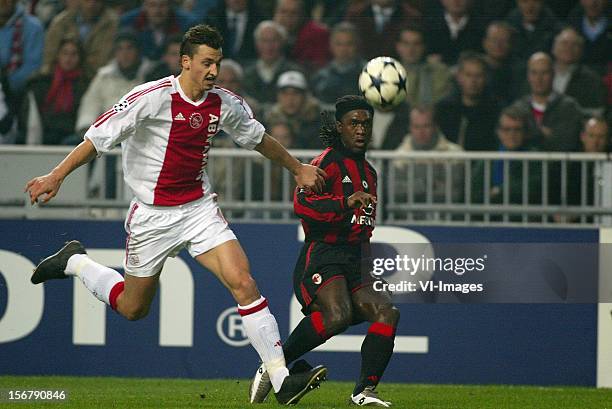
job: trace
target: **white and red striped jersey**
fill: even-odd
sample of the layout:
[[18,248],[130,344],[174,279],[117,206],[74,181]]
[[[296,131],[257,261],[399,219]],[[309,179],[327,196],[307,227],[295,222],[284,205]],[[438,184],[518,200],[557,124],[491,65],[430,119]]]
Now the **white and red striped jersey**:
[[221,129],[230,135],[237,144],[248,149],[254,149],[261,141],[264,134],[264,126],[254,118],[252,111],[242,97],[217,86],[206,92],[200,100],[196,102],[190,100],[181,89],[177,78],[171,76],[136,87],[94,122],[84,136],[92,142],[99,156],[121,143],[122,149],[122,162],[125,181],[134,193],[137,199],[146,204],[165,206],[175,206],[195,200],[212,191],[205,170],[212,139]]

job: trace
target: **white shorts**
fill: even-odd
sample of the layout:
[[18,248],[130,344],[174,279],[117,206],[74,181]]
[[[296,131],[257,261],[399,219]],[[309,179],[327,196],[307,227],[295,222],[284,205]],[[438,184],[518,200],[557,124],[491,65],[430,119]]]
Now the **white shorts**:
[[186,204],[177,206],[154,206],[145,204],[133,199],[124,224],[127,233],[124,266],[125,273],[139,277],[150,277],[160,272],[167,257],[174,257],[185,247],[193,258],[228,241],[236,238],[222,214],[217,204],[216,195],[207,195],[202,198]]

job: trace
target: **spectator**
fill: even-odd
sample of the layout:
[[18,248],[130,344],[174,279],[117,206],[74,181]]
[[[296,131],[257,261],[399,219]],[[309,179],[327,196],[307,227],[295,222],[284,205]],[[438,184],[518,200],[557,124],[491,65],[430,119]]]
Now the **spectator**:
[[102,0],[79,0],[78,7],[64,10],[53,19],[46,34],[44,51],[43,70],[47,72],[52,72],[54,62],[58,52],[61,40],[67,36],[79,38],[85,52],[84,65],[87,78],[92,78],[99,68],[107,64],[112,55],[113,47],[113,40],[117,32],[118,18],[114,12],[107,8]]
[[450,69],[443,63],[436,61],[429,61],[425,59],[426,50],[423,32],[415,28],[405,28],[401,30],[395,47],[401,63],[405,67],[407,74],[407,88],[408,100],[412,106],[416,105],[436,103],[451,91],[452,83],[452,75]]
[[487,88],[490,94],[496,99],[499,104],[504,106],[511,102],[516,93],[516,86],[514,78],[516,78],[515,70],[519,69],[513,63],[511,57],[511,46],[515,29],[506,22],[502,21],[493,21],[487,28],[485,36],[483,40],[483,48],[485,52],[485,59],[488,65],[487,84]]
[[[82,136],[89,127],[98,118],[137,85],[143,83],[146,73],[151,70],[152,63],[141,55],[141,49],[137,34],[131,30],[121,30],[117,35],[114,42],[114,58],[109,64],[101,68],[93,79],[82,98],[77,117],[76,130],[78,135]],[[111,156],[104,162],[96,162],[89,180],[89,188],[91,196],[100,196],[114,199],[116,191],[115,157]],[[102,186],[103,179],[107,182],[106,186]],[[107,164],[105,168],[100,164]]]
[[459,59],[456,77],[459,87],[448,96],[441,100],[436,106],[437,120],[443,133],[453,142],[458,144],[468,151],[496,150],[497,144],[494,137],[494,133],[499,111],[498,103],[485,91],[487,76],[487,63],[482,55],[474,52],[465,52]]
[[610,145],[609,125],[603,117],[599,116],[595,116],[588,119],[585,124],[580,136],[582,151],[588,153],[599,153],[608,152]]
[[129,11],[122,16],[120,20],[120,25],[123,29],[128,28],[135,29],[139,38],[142,49],[142,54],[150,60],[156,60],[160,59],[163,53],[166,40],[170,35],[181,35],[190,27],[196,24],[195,20],[191,15],[180,9],[175,9],[172,5],[171,0],[143,0],[141,7]]
[[87,84],[83,70],[83,52],[79,40],[74,37],[65,37],[60,43],[58,54],[51,73],[42,72],[30,79],[27,89],[27,97],[24,102],[21,115],[23,127],[26,132],[25,141],[27,145],[75,145],[80,142],[75,133],[76,118],[82,96],[85,92]]
[[361,55],[368,60],[374,57],[382,55],[392,55],[394,51],[394,45],[397,38],[402,27],[411,26],[420,26],[421,22],[420,12],[419,14],[409,7],[403,7],[401,0],[372,0],[364,2],[358,7],[349,8],[345,17],[346,20],[352,22],[357,28],[359,38],[364,39],[361,43]]
[[484,28],[480,23],[476,17],[471,14],[472,0],[440,0],[443,6],[443,10],[426,19],[425,27],[427,27],[427,46],[429,53],[437,56],[446,64],[450,66],[457,64],[460,53],[467,50],[480,51]]
[[289,71],[280,75],[277,84],[277,102],[270,110],[265,117],[265,123],[270,124],[278,122],[288,122],[296,131],[295,148],[302,149],[321,149],[320,142],[318,137],[318,133],[320,122],[319,118],[320,106],[319,101],[308,94],[308,87],[305,76],[300,71]]
[[[596,199],[595,194],[597,181],[594,162],[587,161],[586,163],[572,161],[568,165],[567,184],[567,204],[571,206],[592,206],[601,203],[601,197]],[[581,151],[587,153],[602,153],[609,152],[610,142],[609,125],[603,117],[596,116],[588,119],[585,123],[580,136],[581,146]],[[565,215],[558,214],[553,217],[556,222],[574,222],[578,221],[579,216]],[[593,216],[581,216],[583,221],[593,222]]]
[[93,79],[82,98],[77,117],[76,131],[82,135],[98,117],[110,108],[128,92],[137,85],[143,83],[146,72],[151,69],[152,63],[141,56],[141,50],[137,35],[130,30],[121,31],[117,35],[114,42],[114,58],[109,64],[101,68]]
[[[265,188],[265,179],[266,175],[264,158],[257,158],[254,164],[253,175],[253,184],[255,188],[253,194],[255,200],[269,200],[277,202],[291,200],[295,187],[295,183],[291,178],[287,177],[287,187],[284,186],[283,175],[285,171],[282,167],[274,164],[270,164],[269,179],[268,189]],[[270,135],[282,144],[286,149],[297,148],[294,144],[297,136],[291,124],[281,120],[267,125]],[[275,212],[270,215],[274,218],[279,218],[282,214]]]
[[181,62],[180,47],[182,40],[182,35],[171,35],[166,40],[163,54],[160,61],[157,62],[147,74],[145,80],[147,82],[152,81],[172,75],[179,76],[181,69]]
[[329,32],[326,27],[309,18],[305,11],[304,0],[278,0],[275,10],[273,20],[284,27],[288,35],[288,43],[290,50],[289,56],[308,70],[320,68],[327,64],[330,59],[330,52],[328,47],[329,41]]
[[261,20],[261,14],[256,8],[256,2],[253,0],[224,0],[215,8],[210,11],[205,21],[209,24],[218,28],[223,36],[224,40],[223,53],[225,57],[231,58],[240,62],[246,62],[255,58],[256,54],[254,39],[252,34]]
[[0,4],[0,69],[8,76],[8,86],[14,98],[18,98],[23,90],[30,75],[40,69],[42,57],[42,46],[44,39],[43,28],[37,18],[27,14],[23,6],[17,4],[17,0],[2,0]]
[[283,54],[283,49],[287,39],[287,32],[283,26],[271,20],[265,20],[258,25],[254,33],[254,37],[258,56],[257,60],[245,68],[244,85],[246,91],[251,95],[256,95],[259,101],[263,104],[271,104],[275,102],[276,98],[276,92],[275,85],[280,75],[284,72],[291,70],[301,70],[300,66],[288,61]]
[[17,137],[15,116],[12,99],[11,92],[8,85],[8,81],[5,75],[4,75],[0,69],[0,145],[5,144],[12,144],[16,143]]
[[21,2],[24,6],[29,14],[37,17],[45,29],[47,28],[53,18],[65,8],[67,8],[71,5],[61,3],[71,3],[57,0],[40,0],[34,1]]
[[534,135],[535,142],[541,144],[542,150],[568,152],[577,150],[580,131],[582,127],[582,112],[579,105],[573,98],[556,93],[553,89],[553,63],[551,57],[542,52],[538,52],[529,59],[527,76],[530,90],[528,94],[517,101],[513,104],[528,113],[528,122],[530,134]]
[[558,93],[573,97],[580,105],[584,111],[592,115],[601,115],[603,112],[606,98],[605,91],[602,86],[602,80],[599,75],[586,66],[580,63],[582,55],[584,40],[573,28],[566,28],[557,35],[554,42],[553,53],[555,60],[555,72],[553,82],[553,89]]
[[185,11],[189,13],[198,21],[204,21],[211,11],[219,5],[217,0],[182,0],[182,7]]
[[397,106],[389,110],[382,110],[375,108],[375,114],[373,119],[372,132],[372,140],[369,147],[370,149],[393,150],[397,148],[403,139],[405,135],[409,130],[409,121],[407,120],[410,116],[410,104],[406,101],[404,101]]
[[515,29],[517,34],[514,39],[513,50],[513,57],[520,62],[524,64],[531,55],[539,51],[550,52],[554,37],[560,29],[560,23],[549,8],[544,5],[544,0],[517,0],[517,7],[508,15],[507,20]]
[[312,82],[312,86],[313,92],[323,103],[332,105],[335,104],[336,99],[344,95],[359,94],[358,85],[358,79],[365,62],[359,58],[357,47],[358,47],[358,38],[355,26],[351,23],[347,22],[343,22],[336,25],[332,30],[330,40],[330,48],[332,53],[333,59],[328,65],[320,70],[315,76]]
[[[485,197],[485,161],[476,162],[473,172],[472,203],[517,204],[541,204],[541,163],[537,161],[528,161],[528,169],[524,172],[524,160],[507,160],[496,160],[491,163],[488,197]],[[527,119],[524,111],[515,107],[510,107],[503,110],[499,118],[496,131],[500,151],[507,152],[535,151],[537,149],[530,142],[528,135]],[[521,216],[511,216],[510,221],[521,221]],[[528,187],[524,196],[524,185]],[[492,220],[500,220],[495,215]]]
[[[396,173],[396,201],[411,203],[434,203],[457,202],[462,199],[463,191],[463,166],[458,163],[451,163],[450,178],[447,178],[447,166],[448,160],[426,159],[419,159],[415,160],[394,160],[392,164]],[[410,109],[410,133],[406,135],[395,152],[413,152],[424,151],[447,152],[459,152],[463,150],[460,146],[449,141],[440,130],[435,122],[434,107],[422,105]],[[451,188],[446,189],[449,183]],[[409,170],[410,163],[413,167]],[[431,179],[429,176],[431,168]]]
[[[244,90],[244,73],[241,65],[236,61],[229,59],[223,59],[216,81],[216,86],[224,88],[238,95],[246,101],[256,117],[262,114],[260,102],[255,98]],[[230,137],[230,141],[234,144]]]
[[600,74],[604,74],[608,63],[612,54],[612,22],[605,9],[609,9],[609,2],[605,0],[580,0],[580,2],[570,14],[568,17],[568,23],[576,29],[582,36],[585,40],[583,62]]

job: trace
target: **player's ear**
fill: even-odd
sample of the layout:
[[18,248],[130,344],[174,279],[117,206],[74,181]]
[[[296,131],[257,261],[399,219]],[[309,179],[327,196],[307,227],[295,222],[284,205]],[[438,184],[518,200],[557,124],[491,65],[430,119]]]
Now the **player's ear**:
[[340,121],[336,121],[336,130],[340,135],[342,131],[342,126],[343,126],[341,122]]
[[182,55],[181,56],[181,68],[189,70],[190,68],[190,64],[191,60],[189,56],[184,54]]

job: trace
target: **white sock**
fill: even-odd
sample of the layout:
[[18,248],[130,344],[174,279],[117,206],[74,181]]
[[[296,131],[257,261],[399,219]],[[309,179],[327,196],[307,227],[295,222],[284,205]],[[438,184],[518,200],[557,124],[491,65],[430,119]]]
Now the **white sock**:
[[97,298],[108,305],[111,305],[109,298],[111,290],[116,284],[124,281],[123,276],[116,271],[100,264],[94,261],[84,254],[75,254],[69,258],[67,264],[65,272],[68,275],[72,275],[78,277],[89,291]]
[[268,373],[275,392],[279,391],[285,378],[290,374],[286,366],[280,336],[277,323],[274,317],[268,308],[266,299],[263,296],[254,302],[245,306],[238,306],[238,310],[242,318],[242,322],[248,337],[252,345],[256,350],[265,366]]

